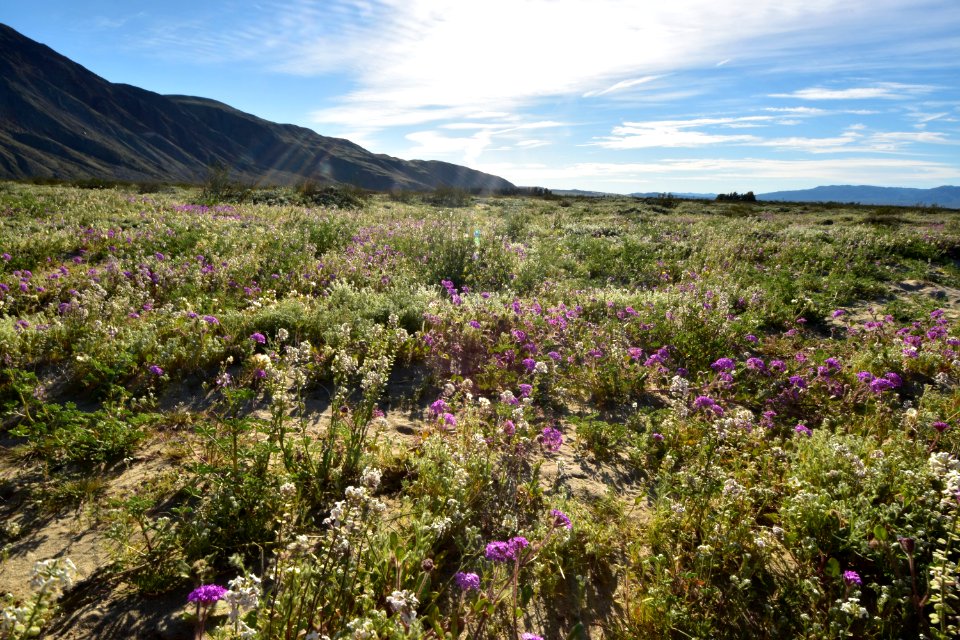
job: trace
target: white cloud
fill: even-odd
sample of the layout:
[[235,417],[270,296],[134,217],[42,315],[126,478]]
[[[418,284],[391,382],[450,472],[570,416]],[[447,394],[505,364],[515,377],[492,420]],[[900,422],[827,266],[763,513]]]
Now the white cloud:
[[872,86],[853,87],[844,89],[832,89],[821,87],[815,87],[798,90],[790,93],[781,93],[769,94],[769,97],[788,98],[794,98],[806,100],[848,100],[871,99],[904,99],[931,92],[936,88],[932,86],[895,83],[879,83]]
[[825,115],[831,112],[823,109],[811,107],[767,107],[762,110],[769,112],[784,113],[799,116],[814,116]]
[[[355,76],[358,87],[341,97],[342,106],[315,112],[316,123],[351,125],[381,122],[370,113],[423,122],[443,120],[446,108],[456,110],[458,118],[467,116],[463,110],[513,111],[554,95],[617,99],[638,94],[629,90],[676,71],[710,68],[734,56],[745,61],[795,54],[797,46],[826,49],[840,32],[850,42],[889,12],[904,8],[904,0],[876,0],[868,7],[853,6],[842,0],[786,0],[758,5],[753,1],[678,0],[668,3],[639,3],[622,0],[567,1],[547,0],[489,0],[481,4],[456,0],[387,0],[373,3],[372,13],[380,19],[376,29],[355,28],[349,43],[340,39],[306,38],[291,46],[290,55],[278,65],[287,71],[308,74],[341,69]],[[696,93],[696,87],[671,88],[669,97],[640,92],[639,100],[675,99]],[[890,88],[868,88],[868,93],[893,92]]]
[[417,145],[409,151],[411,156],[418,157],[452,156],[458,158],[463,158],[466,163],[475,164],[477,159],[491,144],[491,136],[489,132],[481,131],[470,137],[450,137],[442,135],[434,131],[421,131],[408,134],[404,137]]
[[651,75],[633,79],[620,81],[605,89],[601,90],[594,90],[584,93],[582,97],[594,97],[601,96],[620,91],[633,87],[651,82],[663,76],[659,75]]
[[698,118],[685,120],[670,120],[639,122],[627,122],[613,128],[610,136],[598,138],[589,145],[612,149],[634,149],[660,147],[697,147],[709,145],[737,143],[747,143],[757,140],[756,136],[718,134],[692,130],[709,126],[718,126],[724,128],[761,124],[773,120],[774,116],[743,116],[735,117]]

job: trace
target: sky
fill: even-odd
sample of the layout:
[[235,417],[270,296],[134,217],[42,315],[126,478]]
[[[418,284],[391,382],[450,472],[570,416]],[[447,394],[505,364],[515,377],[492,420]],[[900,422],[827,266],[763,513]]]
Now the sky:
[[108,79],[161,93],[206,96],[269,120],[306,126],[323,135],[347,138],[372,151],[402,158],[445,160],[495,174],[519,185],[612,192],[757,193],[834,184],[864,184],[923,188],[960,183],[960,0],[589,0],[293,0],[289,2],[228,0],[31,0],[0,5],[0,21]]

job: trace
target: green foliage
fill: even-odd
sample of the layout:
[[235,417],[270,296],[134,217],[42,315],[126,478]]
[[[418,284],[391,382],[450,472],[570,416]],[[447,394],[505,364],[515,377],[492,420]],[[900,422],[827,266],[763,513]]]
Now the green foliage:
[[427,201],[434,206],[445,207],[464,207],[469,205],[472,201],[471,195],[469,191],[463,188],[447,186],[439,186],[427,197]]
[[831,206],[829,226],[820,207],[658,199],[540,199],[470,195],[430,205],[406,194],[378,197],[320,185],[235,192],[222,167],[205,194],[171,187],[146,195],[121,188],[0,185],[0,284],[0,391],[4,431],[22,469],[3,488],[9,554],[43,536],[43,518],[71,509],[109,532],[117,579],[134,587],[142,598],[210,583],[230,587],[222,603],[199,608],[198,635],[223,638],[372,637],[514,638],[527,631],[545,637],[707,637],[953,637],[957,632],[960,364],[951,288],[959,287],[960,224],[952,213],[897,210],[895,225],[870,221],[893,214],[842,205]]

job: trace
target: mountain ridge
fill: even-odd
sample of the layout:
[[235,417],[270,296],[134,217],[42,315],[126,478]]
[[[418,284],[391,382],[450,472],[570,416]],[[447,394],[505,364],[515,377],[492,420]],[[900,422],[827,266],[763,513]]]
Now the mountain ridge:
[[947,185],[926,189],[899,187],[881,187],[869,185],[827,185],[804,190],[791,190],[766,193],[757,195],[758,200],[768,200],[812,202],[852,202],[867,205],[910,206],[937,206],[949,208],[960,208],[960,187]]
[[[757,201],[808,202],[813,203],[826,202],[853,203],[867,205],[888,206],[936,206],[948,208],[960,208],[960,187],[947,185],[926,189],[902,187],[883,187],[868,185],[828,185],[799,190],[788,190],[756,194]],[[670,193],[675,197],[689,199],[716,199],[717,194],[709,193]],[[661,194],[654,192],[637,192],[628,194],[632,197],[657,197]]]
[[229,166],[234,179],[262,184],[293,184],[309,180],[325,183],[343,183],[380,191],[399,189],[428,190],[443,186],[485,191],[510,190],[515,185],[499,177],[443,161],[405,160],[371,152],[346,139],[323,136],[305,127],[271,122],[212,99],[197,96],[163,95],[128,84],[112,83],[47,47],[0,23],[0,178],[108,179],[134,181],[200,182],[215,163]]

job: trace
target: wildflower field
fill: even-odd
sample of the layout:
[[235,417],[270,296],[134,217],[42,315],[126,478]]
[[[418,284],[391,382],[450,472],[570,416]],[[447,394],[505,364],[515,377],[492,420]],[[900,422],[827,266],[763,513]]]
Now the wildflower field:
[[476,198],[454,209],[406,197],[374,196],[351,208],[198,201],[199,193],[176,188],[154,194],[0,183],[0,575],[0,638],[508,638],[953,638],[960,634],[960,326],[960,214],[945,210],[673,200]]

